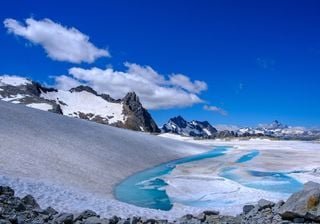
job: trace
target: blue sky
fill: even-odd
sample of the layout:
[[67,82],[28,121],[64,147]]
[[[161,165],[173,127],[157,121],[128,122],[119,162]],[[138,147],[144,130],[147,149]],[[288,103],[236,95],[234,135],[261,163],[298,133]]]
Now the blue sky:
[[[272,1],[179,1],[121,1],[22,1],[6,0],[1,3],[0,21],[11,18],[25,25],[25,19],[32,18],[37,22],[47,18],[67,29],[73,27],[83,34],[90,37],[90,42],[98,49],[106,50],[112,57],[98,57],[92,62],[71,62],[67,60],[58,60],[48,56],[41,44],[32,43],[23,36],[8,32],[8,27],[0,25],[0,74],[9,74],[25,76],[54,86],[53,76],[67,75],[70,68],[82,68],[88,73],[94,66],[102,70],[112,66],[114,76],[121,72],[130,73],[123,63],[127,62],[139,65],[139,69],[149,66],[168,83],[156,85],[173,85],[169,77],[173,74],[182,74],[189,79],[190,89],[179,84],[173,87],[175,91],[183,91],[188,96],[195,95],[204,102],[183,107],[174,101],[168,110],[152,105],[150,110],[159,125],[173,116],[181,115],[188,119],[207,120],[214,124],[255,125],[259,123],[268,123],[275,119],[291,125],[320,126],[320,22],[320,1],[296,1],[292,0]],[[208,88],[195,89],[195,79],[204,82]],[[215,107],[214,111],[203,110],[204,105]],[[152,99],[145,99],[157,103],[158,98]],[[228,115],[219,113],[218,109],[225,111]],[[101,83],[97,83],[100,89],[104,88]]]

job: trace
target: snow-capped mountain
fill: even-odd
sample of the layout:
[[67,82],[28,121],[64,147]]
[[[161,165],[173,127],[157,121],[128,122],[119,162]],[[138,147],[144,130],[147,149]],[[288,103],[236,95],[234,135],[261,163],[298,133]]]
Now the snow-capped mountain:
[[36,82],[34,82],[25,78],[14,76],[0,76],[0,99],[17,104],[24,104],[27,106],[42,110],[49,111],[72,117],[84,119],[110,125],[139,131],[152,132],[160,132],[160,130],[149,113],[142,105],[139,100],[139,98],[134,92],[130,92],[122,99],[115,100],[110,96],[106,94],[100,94],[88,86],[79,86],[68,91],[51,88],[47,88]]
[[161,128],[162,133],[173,133],[178,135],[212,139],[217,138],[257,137],[268,137],[282,139],[310,140],[316,140],[320,139],[320,129],[309,129],[302,127],[293,127],[283,124],[276,120],[269,124],[262,124],[257,127],[242,127],[232,126],[232,129],[227,128],[230,126],[224,126],[220,125],[218,130],[214,127],[208,122],[191,121],[189,122],[184,119],[180,116],[172,118]]
[[176,116],[178,117],[171,118],[167,123],[163,125],[162,130],[163,133],[173,133],[185,136],[200,137],[207,137],[214,136],[217,132],[217,130],[213,127],[212,127],[210,123],[206,121],[202,121],[204,122],[194,120],[189,122],[184,119],[184,118],[180,116]]
[[294,127],[283,124],[276,120],[269,124],[262,124],[255,128],[251,127],[241,128],[236,131],[236,134],[240,137],[261,136],[265,136],[278,138],[283,139],[293,139],[308,140],[319,139],[320,137],[320,131],[316,129],[309,129],[302,127]]

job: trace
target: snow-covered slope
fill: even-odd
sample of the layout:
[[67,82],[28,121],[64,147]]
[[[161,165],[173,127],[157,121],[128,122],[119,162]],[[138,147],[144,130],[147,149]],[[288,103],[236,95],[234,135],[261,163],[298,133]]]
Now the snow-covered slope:
[[[73,211],[80,211],[84,209],[93,209],[104,215],[143,215],[143,209],[128,205],[112,200],[113,187],[120,181],[136,172],[146,169],[167,161],[208,150],[208,147],[163,138],[149,134],[122,129],[83,120],[46,112],[23,106],[0,101],[0,159],[0,183],[15,187],[19,194],[33,193],[43,206],[50,205],[62,210]],[[155,211],[150,211],[149,215],[162,213]],[[183,210],[177,215],[182,215]]]
[[99,117],[105,122],[109,124],[113,124],[119,122],[125,123],[126,117],[123,113],[123,104],[121,103],[109,102],[100,97],[98,97],[94,94],[90,92],[86,91],[68,91],[58,90],[44,93],[40,93],[42,98],[55,101],[59,103],[60,100],[60,106],[63,114],[68,116],[80,118],[83,116],[88,115],[88,120],[95,119]]
[[116,100],[105,94],[99,94],[91,88],[86,86],[79,86],[68,91],[58,90],[51,88],[47,88],[38,83],[32,81],[25,78],[14,76],[9,76],[0,76],[0,98],[4,101],[21,104],[38,109],[54,112],[73,117],[85,119],[101,123],[139,131],[152,132],[160,132],[160,131],[153,119],[146,109],[143,107],[135,93],[129,93],[121,100]]
[[113,185],[132,173],[148,168],[160,163],[203,150],[205,148],[176,141],[168,140],[156,136],[98,124],[78,119],[74,119],[52,113],[48,113],[19,105],[11,104],[0,101],[0,158],[7,158],[1,161],[0,166],[1,173],[47,180],[68,185],[80,185],[84,188],[104,194],[111,193]]
[[0,77],[0,86],[7,86],[5,85],[17,86],[31,84],[31,81],[28,80],[24,78],[18,76],[14,76],[5,75],[1,76]]
[[167,123],[163,125],[162,130],[163,133],[173,133],[178,134],[184,136],[203,137],[207,137],[214,136],[217,131],[214,127],[211,126],[209,122],[205,121],[202,122],[193,120],[189,122],[184,119],[184,118],[180,116],[176,116],[178,117],[171,118]]

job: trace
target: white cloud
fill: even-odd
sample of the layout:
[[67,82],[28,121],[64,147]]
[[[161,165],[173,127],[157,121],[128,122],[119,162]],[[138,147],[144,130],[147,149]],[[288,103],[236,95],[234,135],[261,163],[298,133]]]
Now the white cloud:
[[144,106],[149,109],[162,109],[191,106],[195,104],[203,102],[198,95],[199,93],[207,88],[205,83],[200,81],[195,81],[193,82],[187,77],[188,82],[183,82],[179,83],[176,78],[174,82],[172,80],[173,74],[169,78],[157,72],[149,66],[143,66],[131,63],[124,63],[127,69],[124,71],[116,71],[111,68],[101,69],[96,67],[89,69],[74,67],[68,70],[71,77],[67,79],[63,76],[56,77],[56,86],[68,86],[68,88],[75,87],[69,85],[73,79],[75,83],[80,82],[93,88],[101,93],[107,93],[116,98],[123,98],[128,91],[135,91],[138,95]]
[[174,74],[170,76],[170,82],[173,84],[177,85],[186,90],[194,93],[198,93],[207,89],[207,85],[205,82],[196,80],[195,82],[191,82],[189,77],[186,76],[181,74]]
[[226,111],[221,108],[216,106],[212,106],[204,105],[203,109],[209,111],[211,111],[219,113],[224,116],[227,116],[228,114]]
[[55,83],[55,88],[63,90],[69,90],[74,87],[76,87],[82,85],[82,83],[77,80],[74,79],[68,76],[62,75],[60,76],[58,76],[54,77],[56,84]]
[[91,63],[100,57],[110,57],[110,53],[104,49],[99,49],[92,44],[89,40],[89,37],[75,28],[71,28],[65,27],[58,23],[56,23],[49,19],[35,20],[32,18],[25,19],[25,25],[16,20],[10,18],[4,19],[4,25],[8,30],[8,32],[25,38],[34,44],[39,44],[44,48],[48,56],[49,57],[55,60],[76,63],[86,62]]

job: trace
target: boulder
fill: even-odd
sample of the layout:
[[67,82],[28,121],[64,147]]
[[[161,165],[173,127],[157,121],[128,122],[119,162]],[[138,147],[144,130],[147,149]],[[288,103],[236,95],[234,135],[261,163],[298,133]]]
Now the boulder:
[[245,205],[243,208],[243,213],[245,214],[249,213],[252,209],[254,209],[255,206],[253,205]]
[[58,212],[53,208],[49,206],[50,207],[48,207],[44,210],[50,215],[56,215]]
[[272,208],[275,204],[276,203],[263,199],[262,199],[258,201],[258,206],[259,210],[262,210],[268,208]]
[[59,224],[72,224],[73,222],[73,214],[69,213],[61,213],[57,215],[54,219],[54,223]]
[[89,217],[82,222],[85,224],[108,224],[108,221],[104,219],[100,219],[100,218],[96,216],[93,216]]
[[201,222],[202,221],[190,214],[188,214],[180,218],[177,222],[181,224],[200,224]]
[[84,211],[77,216],[74,221],[78,221],[79,220],[81,221],[90,217],[98,217],[98,216],[94,211],[90,210],[86,210]]
[[304,185],[304,190],[295,193],[290,197],[278,211],[282,218],[288,220],[293,220],[299,218],[303,218],[306,220],[320,222],[320,184],[313,182],[309,182]]
[[21,199],[22,203],[28,208],[34,209],[36,208],[40,208],[40,207],[37,202],[34,198],[34,197],[30,195],[27,195]]
[[14,196],[14,190],[7,186],[0,186],[0,195],[10,196]]

